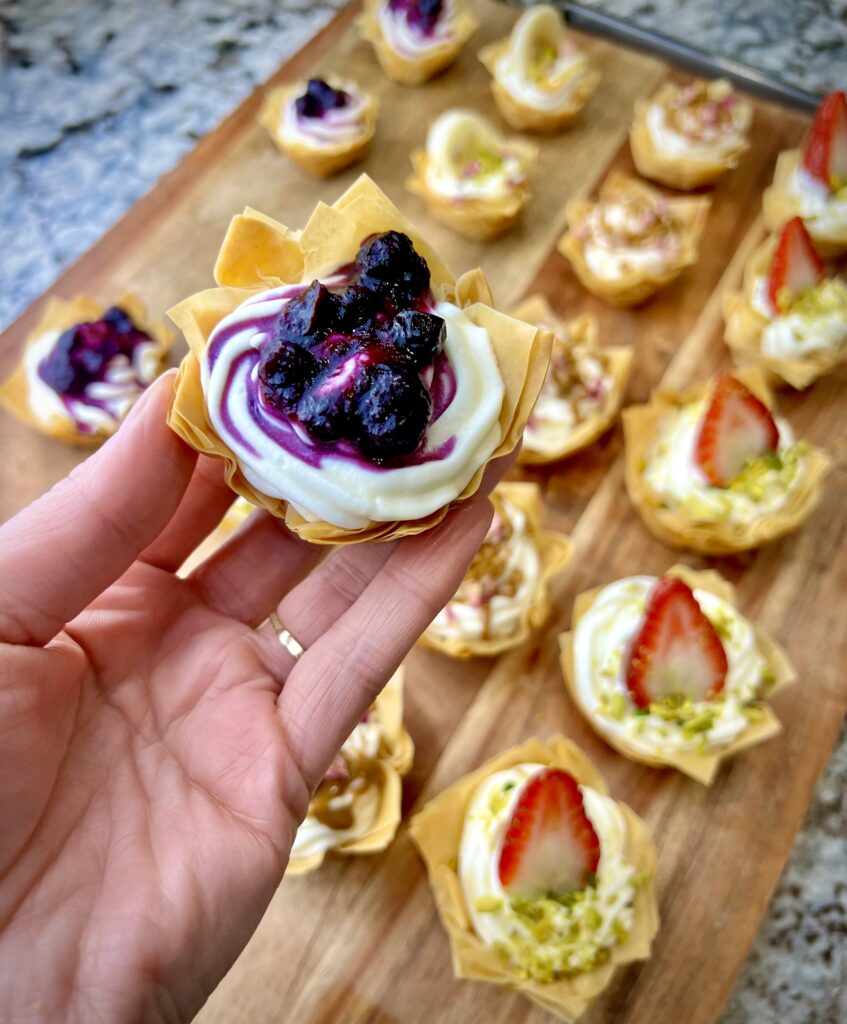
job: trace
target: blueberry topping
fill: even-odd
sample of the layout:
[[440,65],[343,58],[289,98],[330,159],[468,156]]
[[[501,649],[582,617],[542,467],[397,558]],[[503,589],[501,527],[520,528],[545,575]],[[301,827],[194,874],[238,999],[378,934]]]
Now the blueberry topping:
[[338,314],[338,297],[316,279],[307,289],[287,302],[283,308],[276,322],[274,333],[274,343],[282,341],[308,346],[323,337],[334,328]]
[[405,11],[407,23],[424,35],[432,34],[443,12],[443,0],[390,0],[389,5],[393,11]]
[[321,79],[309,79],[305,93],[295,99],[295,107],[299,116],[306,118],[321,118],[330,110],[342,108],[348,104],[350,97],[345,91],[332,88],[327,82]]
[[106,310],[101,319],[107,323],[112,324],[119,333],[127,334],[136,329],[130,317],[124,310],[117,306],[113,306]]
[[446,333],[446,325],[442,318],[433,314],[412,310],[403,310],[397,314],[391,324],[390,333],[392,339],[400,352],[408,358],[416,368],[422,368],[433,363],[442,350]]
[[381,308],[381,304],[377,295],[372,291],[360,284],[353,284],[344,289],[338,297],[337,330],[351,332],[360,331],[372,324]]
[[412,453],[421,445],[432,410],[431,397],[419,375],[407,363],[378,363],[371,368],[367,389],[359,400],[358,407],[361,429],[357,442],[362,453],[375,461],[384,461]]
[[276,340],[271,348],[263,353],[258,368],[258,374],[266,401],[281,412],[288,413],[294,409],[304,393],[318,375],[319,363],[308,349],[299,346],[290,341]]
[[356,261],[360,274],[361,283],[366,287],[391,299],[399,308],[403,308],[418,298],[429,289],[430,275],[426,262],[416,251],[410,239],[404,234],[394,230],[372,237],[360,248]]
[[359,349],[348,354],[321,374],[310,389],[306,390],[297,406],[296,415],[307,431],[316,439],[328,442],[346,438],[354,441],[359,432],[357,401],[367,388],[371,359],[367,350]]

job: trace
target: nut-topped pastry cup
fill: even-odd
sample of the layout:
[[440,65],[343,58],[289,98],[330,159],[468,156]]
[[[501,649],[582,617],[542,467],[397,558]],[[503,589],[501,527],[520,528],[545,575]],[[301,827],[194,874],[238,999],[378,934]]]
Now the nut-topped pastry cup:
[[[478,57],[491,75],[491,90],[499,111],[509,126],[516,131],[555,134],[570,126],[581,114],[597,88],[601,76],[588,57],[569,41],[561,13],[549,4],[532,6],[521,15],[510,36],[490,44],[479,51]],[[550,53],[549,69],[545,75],[535,69],[539,55]]]
[[[462,659],[473,657],[493,657],[523,644],[548,619],[552,606],[549,591],[550,580],[570,561],[574,546],[566,535],[541,528],[541,499],[538,485],[525,482],[503,482],[491,493],[495,509],[495,520],[458,593],[420,638],[419,645]],[[501,543],[507,546],[514,539],[531,545],[524,564],[506,554],[500,575],[509,570],[520,574],[520,579],[493,579],[494,592],[481,598],[481,602],[467,603],[465,591],[483,591],[488,563],[498,557],[501,547],[495,535],[501,524],[498,519],[511,517],[509,528],[514,532]],[[498,629],[497,611],[507,616],[507,624]],[[521,598],[521,605],[513,615],[513,602]],[[469,618],[466,629],[460,628],[464,620]],[[497,588],[498,583],[503,584],[503,594]],[[518,524],[514,520],[517,516],[524,520]]]
[[[763,682],[757,688],[755,700],[748,702],[747,723],[729,742],[708,744],[703,738],[702,749],[698,749],[697,737],[706,735],[692,733],[692,741],[677,745],[668,743],[660,748],[639,738],[638,732],[629,735],[626,726],[627,720],[636,728],[651,718],[636,707],[625,693],[615,694],[619,704],[619,719],[599,712],[595,685],[581,658],[578,669],[575,658],[575,641],[580,625],[602,595],[618,584],[597,587],[576,597],[573,610],[571,631],[560,636],[561,666],[568,693],[591,727],[611,746],[629,759],[654,767],[671,767],[705,785],[711,785],[722,762],[745,750],[777,735],[781,730],[780,722],[765,699],[797,679],[794,671],[781,647],[764,632],[736,614],[737,603],[734,588],[714,571],[697,571],[683,565],[675,565],[664,575],[681,579],[692,591],[704,593],[718,600],[712,602],[717,613],[729,612],[742,623],[745,635],[749,633],[740,657],[755,658],[757,669],[761,668]],[[601,623],[583,638],[589,642],[606,627]]]
[[[558,243],[558,250],[570,260],[577,277],[588,291],[614,306],[627,307],[639,305],[677,278],[685,268],[696,263],[699,255],[699,245],[710,208],[710,199],[703,197],[670,198],[649,185],[615,171],[602,183],[597,203],[585,198],[575,198],[567,203],[566,212],[569,227]],[[590,237],[584,237],[586,220],[599,205],[613,203],[618,199],[642,208],[663,211],[662,216],[667,216],[674,229],[674,248],[653,264],[639,266],[617,253],[618,272],[602,277],[591,267],[586,251]]]
[[328,177],[364,158],[370,147],[376,128],[378,105],[374,96],[350,82],[334,76],[325,79],[332,88],[348,93],[355,105],[353,123],[344,125],[337,139],[333,139],[332,132],[324,131],[320,138],[302,128],[293,107],[297,98],[302,96],[307,87],[305,80],[271,90],[265,97],[259,116],[259,122],[266,128],[278,150],[309,174],[321,178]]
[[423,34],[419,40],[414,40],[412,32],[398,24],[394,30],[406,37],[407,49],[401,50],[391,38],[391,19],[388,10],[388,0],[365,0],[364,11],[358,23],[362,37],[371,43],[380,66],[388,78],[403,85],[416,86],[423,84],[447,69],[455,62],[465,43],[476,30],[478,24],[467,8],[466,0],[447,0],[444,7],[448,8],[449,26],[441,38],[426,38]]
[[[648,404],[628,407],[622,413],[625,444],[625,483],[630,500],[651,533],[666,544],[713,555],[725,555],[756,548],[796,530],[814,511],[820,500],[823,479],[830,467],[830,459],[823,450],[804,442],[804,451],[798,456],[796,476],[792,480],[782,503],[749,520],[726,517],[709,518],[689,512],[653,489],[645,478],[658,437],[668,417],[676,417],[685,407],[707,402],[715,382],[708,380],[676,392],[660,388],[653,391]],[[770,410],[774,408],[773,396],[761,372],[756,367],[746,367],[731,374]]]
[[747,134],[752,117],[752,105],[734,97],[731,85],[725,78],[707,83],[696,83],[704,90],[702,98],[716,105],[732,103],[729,113],[732,126],[725,141],[711,145],[707,143],[687,144],[685,138],[674,131],[668,140],[669,147],[663,150],[653,131],[668,133],[661,114],[685,97],[685,87],[666,82],[651,99],[636,101],[633,124],[629,134],[633,160],[642,177],[679,190],[689,190],[712,184],[725,173],[735,167],[748,148]]
[[426,864],[440,918],[450,942],[455,977],[487,982],[519,992],[567,1023],[577,1020],[609,985],[617,967],[648,958],[659,921],[655,892],[656,850],[646,824],[623,803],[614,804],[624,819],[626,861],[634,867],[639,883],[635,888],[632,923],[624,939],[608,948],[608,959],[591,969],[543,983],[522,973],[476,934],[457,869],[462,835],[468,808],[478,788],[495,773],[521,765],[534,764],[564,769],[581,785],[587,786],[606,797],[608,791],[604,780],[584,754],[573,743],[559,735],[543,741],[535,737],[500,754],[441,793],[411,819],[410,833]]
[[[83,295],[78,295],[70,301],[51,296],[40,320],[28,336],[15,371],[0,387],[0,404],[19,419],[41,433],[59,440],[87,447],[97,446],[117,430],[128,408],[122,414],[99,415],[88,424],[79,423],[68,408],[63,407],[60,395],[38,378],[38,365],[51,351],[62,334],[78,325],[100,320],[108,307]],[[128,314],[134,326],[149,337],[149,344],[145,344],[145,378],[136,398],[167,366],[168,355],[175,340],[175,332],[163,323],[155,324],[148,321],[145,307],[138,297],[131,293],[123,293],[113,305]],[[34,407],[43,404],[40,410]]]
[[[330,207],[320,203],[302,231],[292,231],[253,210],[233,219],[218,258],[214,274],[220,286],[190,297],[169,313],[185,334],[190,351],[181,365],[169,425],[196,450],[225,460],[227,482],[239,495],[285,520],[287,526],[309,542],[329,544],[392,539],[428,530],[441,522],[449,509],[477,492],[486,464],[516,447],[546,372],[552,336],[495,311],[483,273],[473,270],[457,280],[418,233],[402,216],[372,181],[364,175]],[[254,306],[272,296],[302,294],[310,282],[351,266],[365,240],[394,231],[406,237],[418,260],[425,260],[431,293],[459,326],[452,342],[448,329],[444,353],[457,381],[438,427],[459,431],[443,459],[437,451],[423,463],[427,483],[416,470],[397,478],[391,466],[372,466],[360,459],[335,462],[341,455],[309,442],[306,454],[266,442],[264,433],[251,435],[263,448],[261,486],[247,478],[260,479],[254,459],[233,434],[223,415],[223,395],[236,404],[226,414],[239,413],[238,397],[229,378],[221,377],[215,410],[209,411],[202,378],[210,339],[221,321],[239,311],[221,336],[228,339]],[[243,356],[258,359],[258,353],[248,337]],[[488,423],[498,395],[503,395],[499,411]],[[291,300],[273,298],[273,311]],[[318,515],[314,503],[327,508],[327,517]],[[412,476],[425,488],[412,490]],[[284,473],[275,471],[280,459],[285,462]],[[326,473],[343,472],[342,482]],[[415,515],[394,515],[398,507]],[[252,422],[243,421],[242,427],[253,432]],[[456,400],[456,415],[447,416]],[[482,387],[479,402],[472,397]]]
[[[633,356],[632,348],[617,346],[599,346],[596,318],[589,314],[583,314],[568,322],[560,321],[543,295],[533,295],[510,311],[517,319],[552,330],[554,337],[550,369],[538,402],[525,430],[519,460],[522,464],[545,464],[561,460],[591,445],[611,427],[621,407],[631,372]],[[542,425],[532,430],[533,419],[541,415],[545,393],[550,381],[557,350],[567,354],[577,351],[589,359],[602,362],[604,387],[600,401],[589,406],[589,411],[571,426],[563,428],[551,422],[542,433]]]
[[[328,853],[344,855],[367,855],[384,851],[393,840],[401,819],[402,803],[402,779],[410,770],[414,756],[414,743],[403,725],[404,670],[401,665],[375,700],[370,713],[378,721],[379,737],[377,754],[362,758],[359,751],[345,749],[355,747],[355,732],[339,755],[348,765],[349,776],[341,787],[329,776],[320,784],[310,803],[306,818],[299,828],[286,871],[290,876],[307,874],[320,867]],[[356,779],[366,784],[356,789]]]

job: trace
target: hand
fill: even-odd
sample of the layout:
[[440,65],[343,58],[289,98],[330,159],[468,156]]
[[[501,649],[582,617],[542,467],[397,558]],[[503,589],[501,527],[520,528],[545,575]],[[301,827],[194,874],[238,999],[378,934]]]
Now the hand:
[[[185,580],[174,573],[217,523],[234,497],[223,481],[219,463],[197,458],[164,424],[173,382],[169,374],[149,390],[115,437],[50,492],[0,529],[0,951],[0,1020],[107,1022],[188,1019],[197,1011],[251,935],[284,872],[297,826],[331,759],[424,628],[451,597],[490,523],[491,507],[482,491],[433,530],[399,542],[345,547],[318,565],[322,551],[302,542],[266,512],[258,513]],[[267,625],[254,629],[276,607],[281,620],[308,649],[296,664]]]

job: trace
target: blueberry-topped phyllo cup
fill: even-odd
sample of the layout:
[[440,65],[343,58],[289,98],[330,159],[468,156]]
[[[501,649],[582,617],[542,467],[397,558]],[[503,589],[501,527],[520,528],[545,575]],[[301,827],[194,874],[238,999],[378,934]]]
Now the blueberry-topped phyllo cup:
[[374,135],[377,116],[377,103],[374,97],[352,82],[332,77],[328,80],[317,78],[272,90],[265,99],[259,118],[279,150],[307,172],[317,177],[327,177],[361,159],[366,155]]
[[371,42],[380,65],[390,79],[406,85],[420,85],[448,68],[456,59],[464,44],[477,28],[477,23],[470,13],[465,0],[365,0],[365,9],[359,24],[363,38]]
[[495,311],[481,270],[456,278],[369,178],[363,176],[331,206],[319,204],[303,229],[295,232],[250,209],[233,220],[214,269],[219,287],[192,296],[170,312],[191,348],[180,369],[170,424],[197,451],[225,459],[230,486],[249,501],[272,512],[305,540],[330,544],[402,537],[440,524],[449,508],[478,490],[487,463],[515,449],[546,373],[552,339],[550,333]]
[[149,325],[143,305],[135,295],[123,294],[111,308],[80,295],[70,301],[51,298],[41,319],[28,338],[16,370],[0,389],[0,402],[17,417],[46,435],[80,445],[96,445],[115,432],[143,391],[163,372],[175,335],[166,325]]

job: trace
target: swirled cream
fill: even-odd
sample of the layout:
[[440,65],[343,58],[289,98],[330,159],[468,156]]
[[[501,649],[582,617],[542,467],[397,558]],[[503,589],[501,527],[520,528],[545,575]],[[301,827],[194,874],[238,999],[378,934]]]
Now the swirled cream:
[[834,192],[814,177],[800,164],[791,175],[787,183],[787,191],[796,201],[798,213],[803,219],[812,235],[816,238],[839,243],[847,239],[847,184]]
[[683,510],[692,518],[705,522],[727,521],[739,523],[749,523],[782,507],[802,476],[805,463],[803,445],[794,443],[791,428],[784,419],[775,418],[779,434],[779,444],[776,452],[751,461],[728,487],[717,487],[709,483],[696,462],[695,451],[701,424],[709,403],[709,397],[666,411],[657,427],[656,437],[643,471],[644,482],[669,507]]
[[679,90],[667,103],[653,102],[647,109],[646,126],[654,146],[661,155],[669,159],[684,159],[694,162],[710,163],[730,159],[744,147],[752,116],[750,105],[738,101],[727,83],[695,83]]
[[457,593],[435,618],[427,632],[441,640],[484,640],[512,636],[520,629],[522,621],[537,594],[541,568],[539,552],[527,526],[527,515],[517,504],[494,492],[495,513],[490,528]]
[[316,149],[323,149],[355,143],[370,131],[365,115],[369,102],[357,89],[353,82],[337,83],[336,89],[344,92],[348,100],[341,106],[322,110],[315,116],[306,116],[297,110],[297,95],[291,94],[281,110],[280,132],[285,141]]
[[457,0],[443,0],[440,13],[433,20],[414,16],[414,4],[403,0],[383,0],[377,10],[377,21],[385,42],[400,56],[406,59],[415,60],[435,48],[451,44],[456,36]]
[[[306,520],[319,520],[346,529],[363,528],[370,523],[423,518],[456,498],[500,442],[499,416],[505,389],[487,331],[473,323],[462,309],[448,302],[438,302],[430,310],[445,320],[446,330],[443,355],[428,372],[433,411],[421,449],[400,466],[381,466],[365,461],[352,445],[345,442],[322,443],[309,436],[297,421],[269,407],[263,399],[257,372],[261,349],[271,336],[276,319],[286,302],[304,290],[306,286],[288,286],[254,294],[215,327],[201,362],[201,378],[208,416],[218,436],[232,450],[247,481],[263,494],[289,502]],[[351,279],[344,272],[323,278],[328,287],[342,286]]]
[[527,763],[494,773],[482,782],[473,795],[466,812],[459,851],[458,872],[468,914],[477,937],[525,975],[541,982],[551,982],[563,976],[588,971],[604,961],[609,949],[625,940],[633,924],[635,892],[635,868],[626,860],[627,826],[621,810],[613,800],[587,786],[580,786],[586,813],[600,841],[600,856],[595,885],[556,898],[514,899],[501,886],[498,868],[502,843],[521,793],[529,780],[544,769],[545,765]]
[[574,228],[574,236],[582,241],[584,258],[592,273],[603,279],[617,279],[637,273],[654,276],[664,273],[679,257],[682,247],[681,227],[675,218],[669,203],[663,198],[656,202],[649,201],[646,197],[632,193],[623,193],[617,196],[605,198],[597,202],[582,222]]
[[646,714],[632,701],[626,683],[627,660],[632,641],[640,629],[650,593],[657,580],[649,576],[635,576],[616,581],[603,589],[576,627],[573,637],[574,684],[579,702],[588,717],[607,735],[622,739],[648,757],[665,751],[702,753],[724,747],[735,741],[748,727],[757,710],[749,708],[772,679],[766,659],[760,651],[754,627],[729,602],[708,591],[694,588],[693,594],[702,611],[716,629],[727,656],[728,670],[723,690],[713,700],[653,706]]
[[811,352],[837,348],[847,343],[847,284],[839,278],[830,278],[807,290],[795,299],[785,313],[775,312],[769,298],[767,278],[763,275],[754,281],[750,302],[752,309],[767,321],[762,331],[760,349],[765,354],[778,359],[791,359]]

